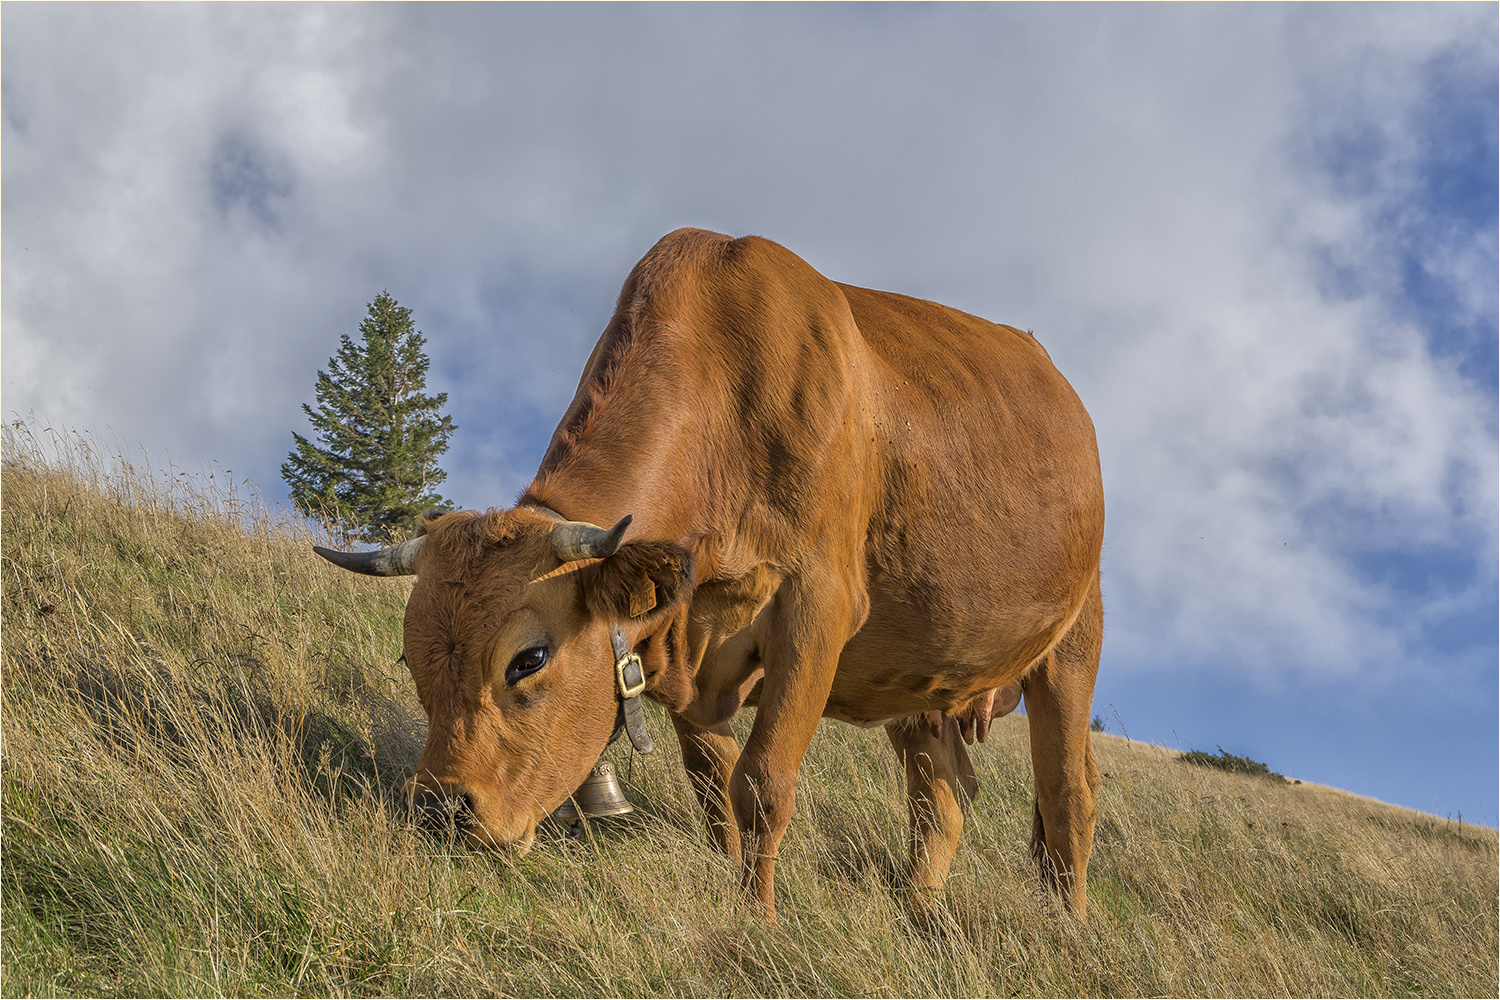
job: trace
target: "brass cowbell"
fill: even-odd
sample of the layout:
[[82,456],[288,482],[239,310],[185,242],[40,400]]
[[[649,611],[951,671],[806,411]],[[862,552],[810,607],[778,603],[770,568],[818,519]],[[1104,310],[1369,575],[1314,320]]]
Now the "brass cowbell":
[[583,818],[591,819],[620,816],[633,812],[633,807],[623,792],[613,765],[608,761],[599,761],[572,796],[551,814],[553,819],[564,822],[571,822]]

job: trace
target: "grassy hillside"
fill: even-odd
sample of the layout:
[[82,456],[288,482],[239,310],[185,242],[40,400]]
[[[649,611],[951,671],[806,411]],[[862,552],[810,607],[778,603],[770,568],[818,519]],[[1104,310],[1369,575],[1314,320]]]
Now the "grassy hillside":
[[0,993],[170,995],[1494,995],[1497,987],[1497,835],[1329,789],[1191,767],[1166,750],[1094,734],[1103,780],[1089,924],[1079,925],[1041,892],[1026,850],[1032,795],[1024,716],[1004,719],[975,757],[982,785],[937,929],[920,931],[904,916],[904,785],[882,733],[825,723],[804,763],[798,811],[777,870],[781,925],[769,930],[741,911],[732,870],[706,848],[664,718],[651,717],[660,751],[642,759],[623,740],[611,751],[640,809],[635,819],[574,835],[551,829],[527,858],[454,851],[404,826],[396,795],[420,754],[424,721],[398,657],[405,582],[357,578],[318,561],[303,534],[208,481],[143,473],[72,446],[59,461],[13,429],[4,442],[3,497],[3,840],[0,844]]

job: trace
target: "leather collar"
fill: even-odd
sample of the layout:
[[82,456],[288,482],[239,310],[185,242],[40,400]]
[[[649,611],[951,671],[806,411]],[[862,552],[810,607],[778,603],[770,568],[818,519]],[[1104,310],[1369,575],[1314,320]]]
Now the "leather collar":
[[642,754],[650,753],[654,748],[650,735],[646,727],[641,697],[646,685],[644,668],[640,657],[629,649],[623,630],[618,624],[611,626],[610,635],[612,648],[615,659],[614,671],[616,696],[620,699],[612,741],[617,738],[623,726],[634,748]]

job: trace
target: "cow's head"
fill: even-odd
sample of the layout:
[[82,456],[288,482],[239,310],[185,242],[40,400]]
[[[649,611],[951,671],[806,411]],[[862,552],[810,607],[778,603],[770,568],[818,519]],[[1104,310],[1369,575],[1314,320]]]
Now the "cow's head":
[[555,520],[533,508],[453,513],[425,522],[414,539],[376,553],[318,552],[342,567],[376,575],[417,575],[404,619],[404,656],[430,724],[417,774],[407,785],[407,804],[415,818],[429,825],[453,826],[471,845],[529,847],[537,823],[566,799],[600,756],[612,733],[618,704],[610,628],[619,624],[632,641],[685,600],[692,578],[689,554],[675,543],[655,541],[622,542],[630,517],[608,530],[588,524]]

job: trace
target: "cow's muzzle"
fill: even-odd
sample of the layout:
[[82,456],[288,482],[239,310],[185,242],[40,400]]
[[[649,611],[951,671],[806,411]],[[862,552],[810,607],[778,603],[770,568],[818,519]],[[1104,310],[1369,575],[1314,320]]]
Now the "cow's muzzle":
[[448,796],[430,789],[420,788],[413,791],[407,798],[408,817],[419,826],[432,832],[461,835],[467,832],[474,822],[473,802],[468,795]]

